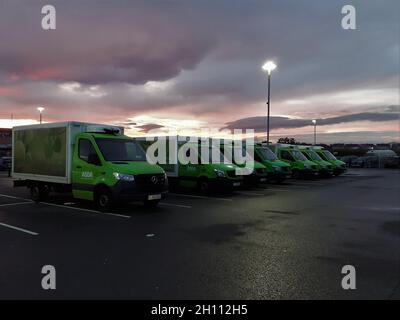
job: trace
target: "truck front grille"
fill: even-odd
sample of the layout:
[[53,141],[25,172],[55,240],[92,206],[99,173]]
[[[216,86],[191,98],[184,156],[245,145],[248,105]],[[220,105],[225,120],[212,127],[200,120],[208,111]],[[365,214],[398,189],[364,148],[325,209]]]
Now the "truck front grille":
[[139,175],[135,175],[135,183],[139,186],[147,190],[149,189],[153,190],[163,186],[165,185],[165,175],[163,174],[141,174]]

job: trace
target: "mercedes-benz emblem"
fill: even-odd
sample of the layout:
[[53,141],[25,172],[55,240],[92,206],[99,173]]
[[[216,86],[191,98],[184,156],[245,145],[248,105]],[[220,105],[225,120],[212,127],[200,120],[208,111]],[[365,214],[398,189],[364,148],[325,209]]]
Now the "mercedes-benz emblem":
[[152,176],[151,179],[151,180],[155,185],[158,181],[158,180],[156,176]]

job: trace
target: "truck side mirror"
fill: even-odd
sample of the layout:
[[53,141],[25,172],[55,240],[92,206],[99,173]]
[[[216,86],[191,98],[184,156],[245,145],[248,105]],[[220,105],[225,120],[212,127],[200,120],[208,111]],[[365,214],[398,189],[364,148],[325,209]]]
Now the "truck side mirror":
[[90,164],[97,165],[95,166],[101,165],[101,162],[97,154],[95,153],[91,153],[90,155],[89,153],[88,159],[88,163]]

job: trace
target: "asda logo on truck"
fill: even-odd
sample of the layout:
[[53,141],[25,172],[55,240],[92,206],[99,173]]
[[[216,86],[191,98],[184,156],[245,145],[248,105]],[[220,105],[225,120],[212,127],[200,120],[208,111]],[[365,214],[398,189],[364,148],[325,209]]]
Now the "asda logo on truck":
[[81,176],[83,177],[81,178],[92,179],[93,177],[93,172],[87,171],[83,171]]

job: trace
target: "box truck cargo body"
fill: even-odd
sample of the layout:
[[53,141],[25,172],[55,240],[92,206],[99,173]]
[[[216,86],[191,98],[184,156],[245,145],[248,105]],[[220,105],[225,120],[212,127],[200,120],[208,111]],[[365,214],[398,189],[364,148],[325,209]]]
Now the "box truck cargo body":
[[71,190],[75,198],[95,201],[99,209],[107,209],[118,200],[125,200],[130,201],[141,200],[150,205],[156,204],[167,191],[168,183],[166,176],[161,167],[147,163],[144,151],[133,139],[124,135],[121,127],[107,125],[76,122],[62,122],[27,126],[13,127],[13,149],[12,174],[15,186],[27,185],[31,190],[33,200],[42,200],[50,191],[65,190]]

